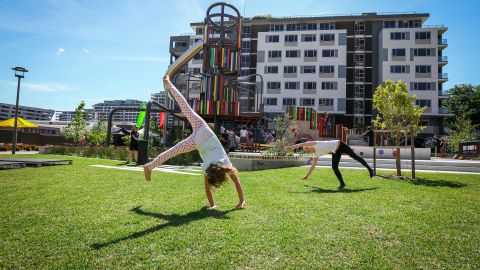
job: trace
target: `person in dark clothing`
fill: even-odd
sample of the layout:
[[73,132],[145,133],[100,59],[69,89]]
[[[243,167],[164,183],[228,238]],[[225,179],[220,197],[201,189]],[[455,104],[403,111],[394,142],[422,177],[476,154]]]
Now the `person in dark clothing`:
[[354,152],[348,145],[343,142],[339,140],[333,140],[329,141],[312,141],[304,143],[297,144],[290,146],[285,147],[285,150],[290,151],[303,147],[304,151],[308,153],[312,153],[314,156],[312,164],[308,172],[302,179],[307,180],[310,175],[316,167],[319,157],[331,153],[332,155],[332,168],[337,178],[340,183],[339,190],[343,189],[345,186],[342,175],[338,167],[342,154],[345,154],[349,156],[360,163],[368,170],[370,178],[374,177],[374,172],[372,168],[367,164],[365,160],[356,154]]
[[374,133],[372,127],[368,127],[367,131],[365,131],[364,135],[368,140],[368,146],[374,146]]
[[249,143],[249,148],[251,152],[252,150],[252,153],[255,149],[254,145],[255,137],[255,130],[253,126],[254,125],[250,126],[248,133]]
[[129,155],[129,156],[127,159],[127,164],[129,161],[130,158],[133,162],[137,162],[138,160],[138,141],[139,137],[138,128],[134,125],[133,124],[132,129],[130,136]]

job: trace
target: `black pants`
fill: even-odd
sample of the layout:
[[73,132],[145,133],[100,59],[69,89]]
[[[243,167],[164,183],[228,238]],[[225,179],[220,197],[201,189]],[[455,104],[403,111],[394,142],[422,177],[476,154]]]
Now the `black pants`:
[[339,181],[341,186],[345,185],[343,180],[342,175],[338,168],[338,167],[341,157],[342,154],[346,154],[348,155],[355,160],[359,162],[365,167],[369,170],[370,176],[372,176],[373,172],[373,171],[370,166],[366,163],[364,159],[355,154],[351,148],[347,145],[344,142],[340,141],[340,144],[337,150],[333,155],[332,153],[332,168],[336,176]]

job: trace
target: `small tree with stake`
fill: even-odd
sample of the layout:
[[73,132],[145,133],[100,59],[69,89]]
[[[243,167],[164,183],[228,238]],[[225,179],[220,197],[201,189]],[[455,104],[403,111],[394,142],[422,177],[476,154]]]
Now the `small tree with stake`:
[[85,139],[87,134],[86,127],[84,111],[85,106],[85,102],[82,100],[75,110],[75,114],[73,119],[72,120],[63,131],[62,133],[65,138],[70,139],[71,139],[77,144],[82,138]]
[[378,113],[373,122],[375,126],[384,129],[393,130],[396,138],[396,160],[397,176],[401,176],[400,153],[400,136],[405,135],[413,128],[414,133],[418,133],[423,127],[419,126],[419,122],[427,107],[422,107],[415,105],[416,95],[409,95],[405,83],[401,81],[395,82],[387,79],[385,86],[381,85],[378,86],[373,96],[373,107]]

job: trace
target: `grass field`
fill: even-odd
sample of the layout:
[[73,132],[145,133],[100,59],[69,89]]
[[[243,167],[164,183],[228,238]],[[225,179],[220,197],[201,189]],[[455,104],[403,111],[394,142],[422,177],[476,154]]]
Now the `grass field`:
[[120,268],[173,269],[480,269],[480,175],[469,175],[418,173],[420,179],[415,181],[398,181],[379,178],[369,179],[365,170],[342,170],[347,186],[345,191],[336,191],[338,184],[331,169],[317,168],[308,182],[298,180],[308,168],[293,168],[240,173],[248,207],[243,210],[233,210],[238,200],[233,184],[229,183],[214,192],[218,210],[207,210],[202,177],[169,173],[153,172],[153,183],[146,183],[141,172],[125,171],[91,167],[90,164],[119,165],[119,161],[56,156],[47,157],[74,158],[73,165],[5,170],[0,171],[0,269],[78,269],[91,268],[116,269]]

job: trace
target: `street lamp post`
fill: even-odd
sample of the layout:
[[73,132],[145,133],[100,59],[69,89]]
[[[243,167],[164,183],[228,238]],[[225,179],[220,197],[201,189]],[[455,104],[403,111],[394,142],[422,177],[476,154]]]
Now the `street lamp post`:
[[24,73],[29,71],[28,70],[22,67],[15,67],[11,69],[15,71],[15,77],[19,78],[18,79],[17,90],[16,102],[15,111],[14,128],[13,143],[12,150],[12,154],[15,154],[16,149],[17,135],[17,124],[19,100],[20,86],[20,82],[23,77],[24,79]]

